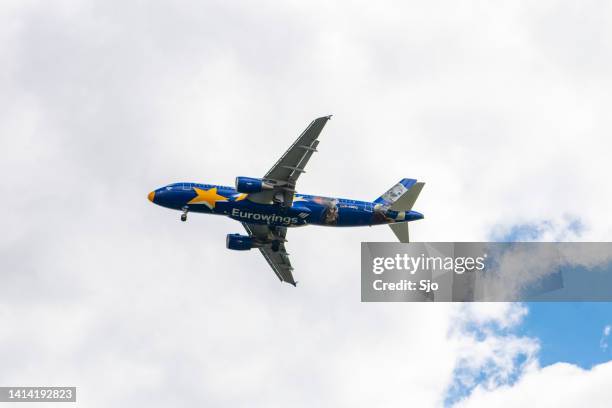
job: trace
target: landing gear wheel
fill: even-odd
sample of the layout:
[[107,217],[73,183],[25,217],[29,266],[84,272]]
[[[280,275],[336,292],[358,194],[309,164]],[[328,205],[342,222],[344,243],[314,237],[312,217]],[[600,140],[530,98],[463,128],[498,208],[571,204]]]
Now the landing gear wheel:
[[187,220],[188,208],[187,206],[186,206],[182,208],[181,221],[184,222]]

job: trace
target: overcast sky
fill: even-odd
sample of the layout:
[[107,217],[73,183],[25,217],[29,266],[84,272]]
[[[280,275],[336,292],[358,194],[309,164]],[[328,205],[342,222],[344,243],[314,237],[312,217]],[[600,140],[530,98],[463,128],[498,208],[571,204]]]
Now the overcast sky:
[[[530,310],[523,304],[486,304],[470,308],[443,304],[360,304],[359,252],[361,241],[393,241],[389,228],[338,229],[311,227],[290,231],[287,239],[299,286],[281,285],[258,252],[226,251],[225,234],[243,231],[239,223],[224,218],[193,215],[181,224],[179,214],[148,203],[147,192],[171,182],[186,181],[231,185],[236,176],[262,176],[315,116],[334,114],[321,135],[321,145],[298,184],[299,192],[373,200],[404,176],[427,182],[415,208],[426,216],[411,226],[412,238],[419,241],[472,241],[502,237],[520,226],[532,226],[541,240],[609,241],[612,231],[609,213],[611,197],[612,8],[607,1],[444,2],[204,1],[149,2],[16,0],[0,4],[0,262],[0,385],[77,385],[79,407],[214,406],[218,407],[333,406],[523,406],[537,396],[542,407],[605,406],[611,398],[612,363],[605,361],[591,369],[563,363],[540,364],[541,340],[517,332]],[[571,383],[574,399],[558,393]]]

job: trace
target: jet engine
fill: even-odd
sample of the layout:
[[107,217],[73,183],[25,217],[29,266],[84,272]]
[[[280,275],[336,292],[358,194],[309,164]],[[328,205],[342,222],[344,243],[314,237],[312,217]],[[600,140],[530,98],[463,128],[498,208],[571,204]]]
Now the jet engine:
[[264,190],[272,190],[273,186],[266,182],[261,179],[256,178],[244,177],[236,177],[235,184],[236,190],[241,193],[255,193],[260,192]]
[[228,234],[226,238],[226,248],[233,250],[249,250],[256,246],[254,241],[252,237],[246,235],[236,234]]

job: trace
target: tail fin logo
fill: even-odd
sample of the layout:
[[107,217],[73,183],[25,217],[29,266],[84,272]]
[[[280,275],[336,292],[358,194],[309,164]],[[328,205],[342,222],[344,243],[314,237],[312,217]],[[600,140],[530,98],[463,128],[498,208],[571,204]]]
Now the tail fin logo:
[[398,182],[380,197],[374,201],[376,204],[391,205],[396,201],[410,189],[418,180],[405,178]]

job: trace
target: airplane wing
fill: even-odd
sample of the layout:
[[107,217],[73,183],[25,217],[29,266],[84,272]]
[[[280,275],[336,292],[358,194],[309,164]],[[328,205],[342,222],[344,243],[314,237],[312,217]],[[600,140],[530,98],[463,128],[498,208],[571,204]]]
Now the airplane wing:
[[295,191],[295,184],[300,175],[305,172],[305,166],[316,149],[319,142],[317,139],[326,123],[331,117],[331,115],[318,118],[311,122],[309,125],[298,138],[267,173],[264,177],[265,181],[274,186],[274,190],[250,195],[250,199],[257,202],[270,202],[273,198],[287,206],[290,206],[293,200],[293,195]]
[[[286,251],[284,243],[287,230],[287,227],[275,227],[273,231],[269,226],[257,224],[242,223],[249,235],[253,237],[258,241],[265,244],[259,249],[262,254],[280,280],[297,286],[292,274],[292,267],[289,259],[289,255]],[[278,251],[273,251],[271,242],[276,240],[280,241]]]

